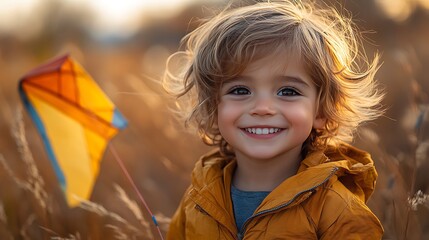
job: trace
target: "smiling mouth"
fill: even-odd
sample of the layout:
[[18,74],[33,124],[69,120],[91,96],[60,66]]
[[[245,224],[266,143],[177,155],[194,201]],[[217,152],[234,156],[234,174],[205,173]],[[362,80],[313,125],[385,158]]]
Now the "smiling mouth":
[[243,128],[243,130],[249,133],[259,135],[264,135],[273,134],[279,132],[283,130],[282,128]]

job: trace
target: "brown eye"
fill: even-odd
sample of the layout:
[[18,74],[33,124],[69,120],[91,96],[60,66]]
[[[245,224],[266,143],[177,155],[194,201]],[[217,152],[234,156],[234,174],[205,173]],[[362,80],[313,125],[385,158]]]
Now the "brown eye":
[[302,95],[295,89],[290,87],[286,87],[281,89],[280,89],[277,94],[277,95],[282,96],[295,96]]
[[237,95],[250,95],[251,93],[248,89],[244,87],[238,86],[239,87],[235,87],[228,92],[228,94]]

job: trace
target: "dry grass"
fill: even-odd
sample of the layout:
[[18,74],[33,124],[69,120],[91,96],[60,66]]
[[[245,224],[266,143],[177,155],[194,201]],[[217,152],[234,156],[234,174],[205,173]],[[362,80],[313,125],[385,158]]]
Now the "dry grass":
[[[183,193],[190,180],[190,173],[196,159],[207,150],[194,135],[188,133],[174,119],[168,109],[174,103],[168,99],[154,79],[158,79],[165,63],[164,55],[177,49],[179,39],[189,30],[188,24],[190,17],[201,15],[201,6],[196,6],[177,18],[154,24],[153,31],[146,30],[126,43],[99,43],[73,25],[76,21],[54,21],[64,30],[70,23],[75,29],[59,38],[57,27],[50,25],[40,37],[28,41],[0,34],[0,155],[0,239],[63,239],[72,240],[83,239],[102,240],[119,239],[159,239],[149,215],[120,171],[111,153],[106,151],[90,201],[84,201],[79,208],[69,209],[58,185],[40,138],[28,116],[22,109],[17,90],[17,81],[24,73],[50,58],[67,51],[78,58],[130,122],[130,126],[113,139],[115,145],[137,186],[153,211],[164,234]],[[376,30],[375,40],[383,53],[384,63],[378,76],[387,93],[385,104],[388,109],[385,117],[361,128],[354,144],[370,152],[375,162],[379,176],[376,190],[369,202],[369,206],[380,219],[385,229],[384,239],[400,240],[429,239],[429,134],[429,85],[426,67],[429,63],[429,48],[425,40],[429,38],[427,26],[429,15],[419,12],[407,22],[396,24],[377,18],[378,13],[369,11],[367,0],[364,4],[350,5],[351,11],[368,14],[370,24],[367,28]]]
[[51,236],[50,239],[53,240],[81,240],[80,234],[78,232],[74,234],[69,234],[65,237],[60,237],[59,234],[49,229],[42,227],[41,228],[47,232],[48,232],[55,236]]
[[45,185],[44,180],[40,174],[36,165],[28,144],[25,134],[25,130],[24,125],[22,108],[19,107],[16,111],[15,118],[15,123],[12,128],[12,135],[14,138],[17,145],[17,148],[23,162],[26,167],[26,178],[22,180],[13,175],[13,172],[9,170],[9,174],[21,188],[25,189],[31,193],[37,201],[41,208],[49,212],[53,211],[51,210],[48,203],[48,195],[44,188]]
[[420,190],[418,190],[416,194],[412,197],[409,197],[408,199],[408,203],[412,211],[417,211],[420,206],[423,207],[429,208],[429,194],[425,194]]
[[[10,179],[21,189],[29,193],[41,209],[44,210],[44,216],[39,216],[35,214],[31,214],[26,217],[19,230],[19,236],[23,239],[35,239],[31,234],[35,227],[50,235],[50,239],[81,239],[80,233],[69,234],[65,237],[60,237],[59,234],[49,228],[49,223],[48,219],[53,211],[49,203],[49,196],[44,187],[44,181],[38,170],[33,157],[29,148],[25,133],[24,122],[22,118],[22,109],[18,109],[16,112],[15,126],[13,127],[12,134],[17,145],[17,149],[20,154],[25,167],[25,174],[23,178],[18,177],[9,165],[5,158],[0,153],[0,163]],[[80,199],[81,203],[78,207],[89,213],[93,213],[102,218],[113,220],[113,223],[103,225],[107,229],[111,229],[113,232],[114,239],[154,239],[149,222],[145,221],[140,208],[134,201],[130,199],[125,191],[119,185],[114,184],[117,196],[124,206],[128,208],[134,215],[136,219],[140,222],[141,226],[136,227],[118,214],[108,210],[100,204],[82,199]],[[8,223],[8,217],[5,211],[4,205],[0,201],[0,223],[6,227],[12,223]],[[161,226],[164,225],[163,230],[170,219],[160,214],[160,220]],[[144,233],[140,230],[142,226],[144,230]],[[41,224],[35,221],[40,220]]]
[[[19,236],[23,239],[34,239],[31,232],[34,231],[34,225],[49,235],[55,235],[49,239],[81,239],[79,231],[75,234],[69,234],[65,237],[60,237],[59,234],[45,226],[49,225],[49,216],[53,211],[49,202],[49,196],[44,187],[45,185],[43,178],[40,174],[36,165],[28,144],[25,132],[24,122],[22,116],[22,108],[17,108],[16,113],[15,124],[12,129],[11,134],[16,143],[18,151],[25,167],[25,174],[23,178],[17,176],[11,168],[5,158],[0,153],[0,163],[10,179],[22,190],[28,192],[38,205],[44,214],[41,215],[31,214],[26,217],[19,230]],[[141,239],[142,235],[146,239],[154,239],[148,222],[144,220],[143,215],[138,205],[128,197],[125,191],[119,185],[113,184],[117,192],[117,196],[122,202],[134,215],[139,221],[145,232],[144,235],[140,230],[141,227],[136,227],[117,214],[108,210],[100,204],[82,199],[80,199],[81,203],[78,207],[90,213],[93,213],[102,218],[111,219],[117,225],[111,224],[105,224],[104,227],[113,231],[114,239]],[[0,223],[6,227],[10,224],[2,202],[0,202]],[[168,218],[162,216],[161,223],[168,223]],[[36,222],[38,219],[42,224]],[[122,231],[126,228],[127,232]]]

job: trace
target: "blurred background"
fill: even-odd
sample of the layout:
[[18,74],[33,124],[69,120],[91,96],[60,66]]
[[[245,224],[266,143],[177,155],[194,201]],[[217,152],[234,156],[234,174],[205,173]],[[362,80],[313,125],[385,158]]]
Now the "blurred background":
[[[169,221],[190,181],[190,173],[197,158],[208,150],[193,133],[188,131],[174,117],[170,110],[175,102],[164,93],[159,83],[165,68],[166,57],[178,50],[181,38],[197,26],[199,19],[208,17],[228,4],[227,0],[134,0],[119,1],[93,0],[0,0],[0,223],[0,239],[159,239],[148,214],[117,165],[111,152],[106,151],[90,202],[74,209],[68,208],[43,146],[41,139],[23,107],[17,90],[19,79],[30,70],[54,57],[68,53],[86,69],[129,121],[129,126],[118,134],[111,142],[115,147],[152,211],[156,215],[164,234]],[[359,27],[364,33],[366,54],[371,58],[377,50],[381,54],[383,64],[376,77],[387,94],[383,103],[387,110],[385,116],[360,128],[354,144],[369,151],[373,156],[379,175],[376,191],[370,200],[369,206],[382,222],[386,232],[383,239],[429,239],[429,70],[429,0],[340,0],[324,2],[343,11],[348,10]]]

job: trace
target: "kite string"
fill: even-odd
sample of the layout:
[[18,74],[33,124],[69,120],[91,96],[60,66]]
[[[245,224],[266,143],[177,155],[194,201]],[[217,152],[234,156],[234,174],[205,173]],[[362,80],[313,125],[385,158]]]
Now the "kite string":
[[137,194],[140,200],[143,204],[150,215],[155,226],[161,239],[164,240],[163,236],[161,232],[160,228],[155,216],[150,209],[148,205],[140,192],[137,187],[131,176],[127,170],[123,162],[117,153],[115,149],[111,143],[109,144],[108,145],[109,149],[112,153],[114,156],[115,160],[116,160],[127,179],[132,186],[134,190]]

